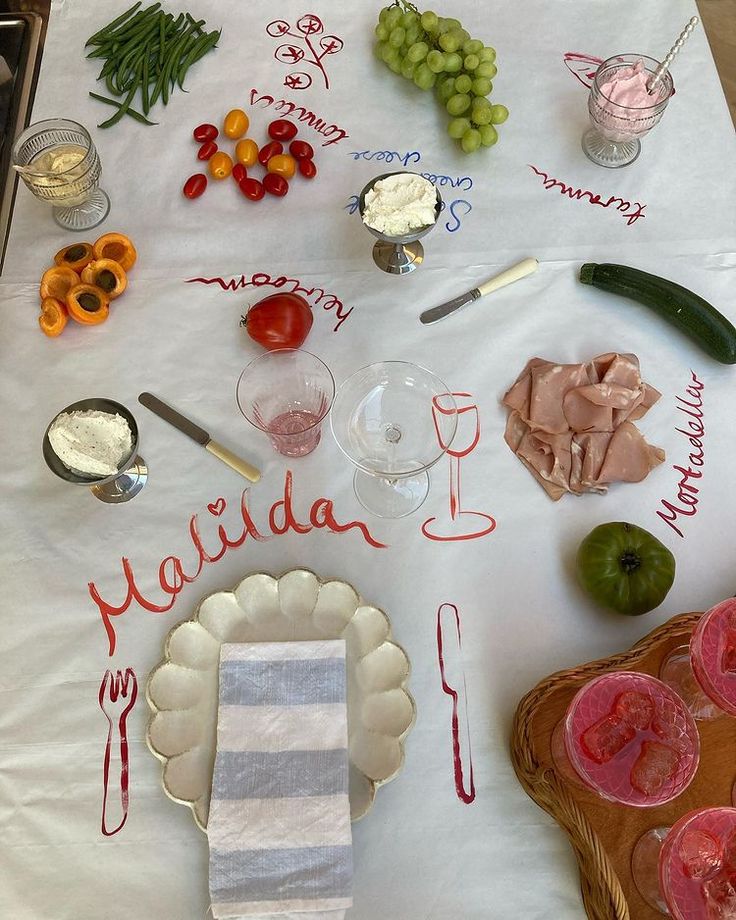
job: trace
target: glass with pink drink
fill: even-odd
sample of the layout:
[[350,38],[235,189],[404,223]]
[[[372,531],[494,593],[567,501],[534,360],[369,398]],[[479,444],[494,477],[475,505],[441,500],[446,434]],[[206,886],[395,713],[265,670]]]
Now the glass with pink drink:
[[733,920],[736,916],[736,809],[727,807],[712,807],[693,811],[680,818],[673,827],[653,829],[639,839],[632,856],[632,872],[636,885],[645,901],[652,907],[679,920]]
[[578,691],[552,737],[552,753],[556,766],[563,776],[613,802],[636,807],[653,807],[670,801],[682,793],[692,780],[698,767],[700,747],[698,731],[694,720],[684,703],[671,688],[652,676],[636,672],[618,671],[594,678]]
[[736,717],[736,599],[730,598],[718,604],[703,614],[693,632],[689,647],[684,646],[674,650],[663,663],[660,676],[669,685],[683,698],[696,719],[714,719],[726,714]]

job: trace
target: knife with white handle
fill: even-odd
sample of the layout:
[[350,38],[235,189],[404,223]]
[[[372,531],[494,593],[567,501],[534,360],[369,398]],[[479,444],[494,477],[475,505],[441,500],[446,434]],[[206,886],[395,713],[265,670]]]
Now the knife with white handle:
[[425,311],[420,316],[420,321],[424,324],[432,324],[450,315],[462,307],[488,294],[523,278],[535,272],[539,266],[536,258],[527,258],[468,292],[443,304]]

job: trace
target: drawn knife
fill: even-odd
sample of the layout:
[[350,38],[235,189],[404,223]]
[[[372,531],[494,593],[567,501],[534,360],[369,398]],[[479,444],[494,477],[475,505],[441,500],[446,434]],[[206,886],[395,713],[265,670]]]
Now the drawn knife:
[[209,452],[251,482],[258,482],[261,477],[260,472],[254,467],[213,440],[207,432],[150,393],[142,392],[138,398],[140,403],[161,418],[205,448]]
[[450,315],[466,305],[492,292],[523,278],[537,270],[538,262],[536,258],[527,258],[468,292],[443,304],[425,311],[420,316],[420,321],[424,324],[432,324]]

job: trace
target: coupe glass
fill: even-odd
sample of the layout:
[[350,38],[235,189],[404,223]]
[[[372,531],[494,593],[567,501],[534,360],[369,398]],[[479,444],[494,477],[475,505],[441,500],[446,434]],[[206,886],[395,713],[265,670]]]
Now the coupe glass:
[[338,390],[330,419],[333,434],[340,449],[356,467],[354,487],[357,498],[365,508],[380,517],[397,518],[408,515],[421,506],[429,491],[429,468],[439,461],[452,441],[457,427],[457,412],[442,415],[439,420],[441,439],[437,438],[432,410],[435,398],[441,397],[452,404],[452,398],[446,385],[435,375],[423,367],[403,361],[389,361],[369,365],[349,377]]
[[619,168],[634,162],[638,158],[641,148],[640,138],[649,132],[660,120],[674,89],[671,74],[667,71],[652,95],[652,104],[645,107],[630,108],[613,102],[601,92],[602,85],[609,81],[617,70],[634,65],[641,60],[647,73],[652,75],[659,65],[658,61],[644,55],[628,53],[614,56],[603,62],[596,72],[589,96],[588,107],[592,127],[585,132],[582,138],[582,148],[587,157],[598,165],[611,168]]
[[698,766],[700,746],[696,724],[684,703],[671,688],[655,678],[643,673],[620,671],[594,678],[581,688],[571,702],[564,718],[555,729],[552,738],[552,754],[555,765],[562,776],[612,802],[637,807],[653,807],[670,801],[682,793],[692,781]]
[[310,453],[319,445],[322,423],[330,410],[335,392],[335,381],[329,369],[316,355],[297,349],[278,349],[266,352],[246,366],[237,383],[236,398],[240,410],[248,422],[268,435],[275,450],[286,457],[301,457]]
[[736,808],[713,807],[700,809],[686,814],[672,826],[653,829],[639,839],[632,855],[632,875],[641,895],[651,907],[678,920],[732,920],[736,915]]
[[[430,539],[442,542],[474,539],[491,533],[496,525],[494,518],[482,512],[462,509],[460,461],[476,449],[480,439],[480,421],[478,407],[469,393],[455,392],[435,397],[432,408],[436,434],[440,446],[445,448],[449,459],[449,504],[447,516],[428,518],[422,526],[422,533]],[[442,416],[456,414],[458,421],[458,428],[452,446],[442,443]]]
[[[98,185],[101,172],[101,163],[95,146],[88,132],[81,124],[65,119],[56,118],[37,122],[20,134],[12,149],[12,161],[29,190],[39,199],[53,203],[53,217],[59,225],[70,231],[85,231],[103,222],[109,212],[110,204],[108,196]],[[69,154],[73,162],[62,171],[49,171],[46,161],[63,153]]]
[[[70,483],[87,486],[96,498],[106,503],[123,503],[135,497],[143,488],[147,481],[148,471],[145,461],[138,453],[139,445],[139,432],[136,420],[132,414],[124,405],[106,398],[88,398],[69,405],[58,413],[49,425],[44,435],[42,447],[45,461],[53,473],[61,479]],[[55,453],[48,438],[48,432],[56,418],[63,413],[94,410],[122,416],[127,422],[132,434],[132,445],[130,454],[122,460],[118,472],[108,477],[98,478],[77,473],[67,468]]]
[[[434,222],[403,235],[395,237],[389,236],[365,224],[366,229],[378,239],[373,248],[373,257],[375,264],[385,272],[395,274],[406,274],[413,271],[423,262],[424,250],[419,240],[428,233],[435,225],[443,205],[439,190],[436,188],[437,200]],[[379,181],[392,175],[414,174],[407,171],[378,175],[364,187],[359,196],[359,212],[362,220],[365,208],[365,195]]]

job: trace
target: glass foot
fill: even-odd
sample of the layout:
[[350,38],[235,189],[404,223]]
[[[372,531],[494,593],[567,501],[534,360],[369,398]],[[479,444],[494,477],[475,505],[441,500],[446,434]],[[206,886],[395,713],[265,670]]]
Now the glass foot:
[[385,272],[395,274],[405,274],[415,270],[423,262],[424,254],[422,243],[418,241],[405,244],[394,244],[382,241],[374,243],[373,252],[374,263]]
[[65,229],[76,232],[85,231],[98,225],[106,219],[110,209],[110,200],[106,193],[98,187],[83,204],[72,207],[54,207],[53,214],[55,222]]
[[384,518],[400,518],[408,515],[417,510],[426,499],[429,489],[429,477],[426,472],[410,477],[391,480],[372,475],[358,469],[354,476],[354,491],[362,506],[377,516]]
[[147,482],[148,472],[146,464],[142,457],[138,454],[130,467],[114,479],[102,484],[91,486],[90,490],[95,497],[106,503],[120,503],[128,501],[137,495],[143,488]]
[[668,834],[670,827],[659,827],[646,832],[638,841],[632,854],[631,865],[632,875],[637,888],[642,897],[649,906],[661,913],[669,916],[670,912],[662,895],[659,879],[659,857],[664,841]]
[[616,142],[611,141],[602,136],[596,129],[591,127],[582,136],[582,149],[586,156],[597,165],[609,168],[619,168],[631,164],[638,158],[641,148],[641,143],[637,138]]
[[695,719],[702,721],[711,721],[724,716],[724,712],[704,693],[697,681],[691,665],[689,646],[683,646],[673,650],[663,661],[660,671],[660,679],[674,690],[683,700]]
[[482,537],[491,533],[496,528],[496,522],[491,516],[481,512],[473,511],[459,511],[454,518],[442,519],[435,517],[426,520],[421,528],[423,535],[432,540],[443,542],[468,540]]

